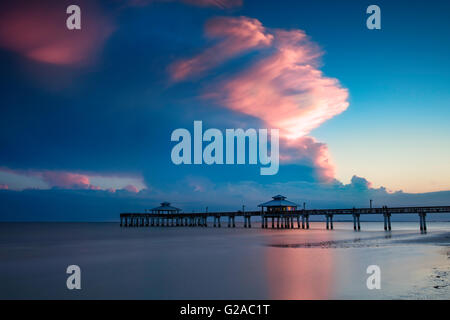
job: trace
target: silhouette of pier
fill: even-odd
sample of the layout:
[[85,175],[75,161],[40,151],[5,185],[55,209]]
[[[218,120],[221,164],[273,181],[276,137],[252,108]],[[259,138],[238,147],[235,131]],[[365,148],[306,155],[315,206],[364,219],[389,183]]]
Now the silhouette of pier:
[[323,216],[325,221],[325,225],[326,229],[333,230],[334,227],[333,222],[334,217],[349,216],[353,218],[353,226],[356,231],[361,230],[360,218],[363,216],[368,218],[376,216],[383,216],[384,220],[384,230],[388,231],[392,229],[391,220],[391,216],[401,214],[414,214],[419,216],[419,226],[421,231],[427,231],[426,217],[429,213],[450,213],[450,206],[405,207],[390,207],[384,206],[376,208],[323,209],[303,209],[291,208],[287,210],[265,210],[263,206],[261,211],[210,212],[203,212],[183,213],[180,211],[163,213],[159,212],[141,213],[120,213],[120,227],[206,227],[211,226],[219,228],[226,225],[229,228],[236,228],[235,217],[242,217],[244,221],[244,228],[252,228],[252,220],[258,218],[261,228],[282,229],[309,229],[310,221],[310,217]]

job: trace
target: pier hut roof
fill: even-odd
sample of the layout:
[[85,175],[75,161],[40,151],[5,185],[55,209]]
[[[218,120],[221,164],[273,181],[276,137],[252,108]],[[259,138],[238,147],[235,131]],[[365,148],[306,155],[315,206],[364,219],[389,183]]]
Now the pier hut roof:
[[162,201],[161,206],[151,209],[152,213],[153,212],[165,211],[163,212],[171,211],[177,212],[181,211],[181,209],[171,206],[172,205],[168,202],[163,202]]
[[296,207],[299,205],[295,203],[287,200],[286,201],[286,197],[281,195],[275,195],[277,196],[272,196],[273,200],[263,203],[258,205],[258,207]]

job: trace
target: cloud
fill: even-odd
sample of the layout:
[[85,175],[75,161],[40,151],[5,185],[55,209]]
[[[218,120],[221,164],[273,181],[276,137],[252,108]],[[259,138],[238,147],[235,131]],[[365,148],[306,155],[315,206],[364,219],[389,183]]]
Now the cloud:
[[[144,190],[138,193],[132,192],[111,192],[104,190],[79,189],[75,190],[55,188],[43,190],[37,189],[26,189],[21,191],[5,190],[0,190],[0,221],[117,221],[120,212],[141,212],[164,201],[168,201],[180,208],[185,212],[198,211],[204,212],[206,206],[210,212],[217,211],[233,211],[240,210],[244,204],[246,210],[258,210],[257,205],[270,199],[274,194],[283,194],[290,200],[299,204],[306,203],[306,207],[310,209],[368,207],[372,198],[374,207],[389,206],[417,206],[448,205],[450,191],[415,194],[410,194],[401,192],[389,193],[383,188],[361,188],[357,181],[363,182],[364,178],[355,177],[351,183],[346,184],[336,181],[331,183],[303,182],[293,182],[262,184],[252,181],[246,181],[235,183],[209,184],[208,193],[200,192],[194,188],[188,188],[179,180],[168,191],[160,190]],[[429,219],[449,219],[450,215],[430,214]],[[400,215],[395,218],[401,220],[416,220],[417,216],[408,215],[403,217]],[[348,215],[344,219],[351,219]]]
[[275,52],[268,57],[262,59],[249,68],[244,70],[237,75],[219,84],[222,89],[217,95],[218,100],[227,107],[233,110],[259,118],[273,128],[280,128],[280,135],[289,139],[295,139],[304,136],[327,120],[346,110],[348,94],[347,90],[340,87],[338,80],[324,76],[317,66],[320,55],[314,44],[310,43],[303,31],[296,30],[292,31],[275,31]]
[[214,183],[207,178],[203,177],[188,175],[183,182],[183,186],[184,185],[191,191],[196,192],[200,192],[204,193],[209,191],[210,190],[214,189]]
[[209,38],[219,39],[218,43],[207,48],[201,53],[191,58],[174,62],[169,69],[173,81],[180,81],[215,67],[236,56],[251,49],[260,49],[265,54],[259,60],[235,74],[209,85],[203,94],[204,98],[213,100],[220,105],[237,112],[260,119],[267,127],[280,129],[281,148],[280,150],[281,160],[288,163],[298,163],[310,165],[316,169],[318,179],[322,181],[331,181],[336,173],[327,146],[307,135],[314,129],[347,109],[348,105],[348,91],[341,87],[337,79],[324,76],[319,69],[320,59],[323,54],[302,30],[294,30],[266,29],[258,20],[245,17],[221,17],[212,19],[206,23],[205,32]]
[[85,175],[67,172],[61,171],[44,171],[42,172],[36,172],[33,174],[41,176],[44,181],[48,183],[50,187],[58,187],[68,189],[96,189],[96,187],[92,186],[90,182],[89,177]]
[[114,30],[113,22],[106,16],[101,14],[91,1],[78,1],[77,3],[82,9],[82,30],[67,30],[66,23],[67,15],[65,2],[49,5],[45,2],[37,1],[25,1],[21,6],[19,1],[0,12],[0,47],[16,52],[28,58],[39,62],[57,65],[80,65],[92,62],[96,55]]
[[372,185],[367,179],[354,175],[351,180],[351,186],[358,189],[365,190],[370,189]]
[[130,6],[144,6],[149,4],[153,2],[174,2],[178,1],[187,4],[200,7],[216,7],[221,9],[225,9],[230,8],[242,6],[242,0],[128,0],[127,3]]
[[241,6],[243,1],[241,0],[182,0],[182,2],[198,6],[206,7],[209,6],[214,6],[222,9],[236,7]]
[[40,179],[44,182],[51,188],[55,187],[65,189],[83,189],[100,190],[100,188],[91,184],[89,176],[82,174],[63,171],[55,171],[45,170],[41,171],[31,170],[17,170],[3,169],[0,171],[4,171],[18,175],[22,175],[27,176],[36,177]]
[[80,173],[61,170],[52,170],[18,169],[18,170],[1,167],[0,172],[9,174],[2,179],[8,179],[12,183],[23,179],[23,177],[33,177],[36,181],[25,181],[25,185],[15,189],[26,189],[30,188],[39,189],[51,188],[70,189],[103,190],[107,190],[113,192],[120,190],[136,193],[147,187],[142,182],[142,178],[134,176],[121,174],[117,173],[113,174],[103,173]]
[[8,190],[9,188],[10,187],[6,184],[0,184],[0,190]]
[[[57,3],[46,0],[28,0],[26,1],[16,1],[7,5],[0,10],[0,47],[10,50],[37,62],[63,66],[78,66],[92,63],[103,47],[106,41],[116,29],[116,25],[111,17],[95,5],[94,1],[80,0],[76,3],[81,9],[82,25],[81,30],[68,30],[66,26],[67,15],[66,10],[68,3],[63,0]],[[215,7],[223,9],[241,6],[242,0],[178,0],[187,4],[200,7]],[[163,2],[173,2],[177,0],[128,0],[124,2],[126,6],[144,6],[156,1]],[[115,8],[113,3],[113,9],[123,9],[123,7]]]
[[132,185],[128,185],[124,187],[123,190],[125,190],[129,192],[136,193],[140,192],[139,191],[137,187]]
[[218,17],[210,20],[206,23],[205,30],[206,36],[211,39],[221,39],[218,43],[208,48],[201,53],[191,58],[179,60],[173,63],[169,68],[170,75],[174,81],[180,81],[193,75],[202,73],[212,68],[237,55],[255,48],[265,47],[271,44],[273,36],[267,33],[266,30],[258,20],[245,17]]
[[318,181],[332,181],[335,175],[335,167],[331,160],[328,148],[326,144],[317,141],[312,137],[307,136],[294,139],[282,138],[280,142],[280,148],[282,152],[280,155],[280,159],[282,163],[293,163],[306,165],[306,166],[315,168],[315,175]]
[[[215,101],[220,105],[237,112],[259,118],[268,128],[279,128],[282,142],[281,156],[282,160],[308,162],[317,167],[319,179],[330,181],[334,176],[334,169],[326,145],[306,135],[326,121],[345,111],[348,106],[348,91],[341,87],[337,79],[326,77],[319,69],[321,53],[316,44],[310,41],[302,30],[272,30],[273,36],[269,34],[259,21],[241,17],[239,21],[250,27],[244,28],[233,18],[220,18],[219,22],[212,20],[214,34],[230,35],[216,45],[207,49],[202,53],[190,59],[181,61],[172,66],[172,77],[178,81],[189,75],[212,67],[247,48],[260,47],[269,47],[270,53],[236,74],[211,85],[205,90],[204,97]],[[239,32],[242,28],[246,32]]]

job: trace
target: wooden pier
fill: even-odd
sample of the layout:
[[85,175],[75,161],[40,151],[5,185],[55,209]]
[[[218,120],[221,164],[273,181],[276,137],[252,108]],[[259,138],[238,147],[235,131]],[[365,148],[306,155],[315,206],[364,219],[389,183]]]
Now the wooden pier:
[[391,216],[398,214],[416,214],[419,218],[419,226],[421,231],[427,231],[426,218],[427,214],[432,213],[450,213],[450,206],[406,207],[389,207],[385,206],[378,208],[325,209],[309,209],[273,212],[261,211],[214,212],[194,213],[120,213],[120,227],[208,227],[208,225],[220,228],[224,221],[229,228],[236,228],[235,217],[242,217],[244,220],[244,228],[252,228],[252,218],[260,217],[261,228],[284,229],[309,229],[309,220],[311,216],[324,216],[326,229],[333,230],[333,218],[336,216],[352,216],[354,229],[356,231],[361,230],[360,219],[361,215],[368,217],[378,216],[382,215],[384,218],[384,230],[388,231],[392,229],[391,222]]

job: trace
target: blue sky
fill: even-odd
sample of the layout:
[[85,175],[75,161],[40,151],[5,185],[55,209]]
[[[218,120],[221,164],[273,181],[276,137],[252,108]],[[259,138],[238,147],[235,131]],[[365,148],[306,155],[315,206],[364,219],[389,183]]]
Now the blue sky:
[[[223,1],[220,7],[213,1],[117,1],[112,2],[98,1],[79,1],[82,17],[82,31],[65,31],[65,7],[70,1],[43,1],[4,2],[0,7],[0,43],[2,99],[0,131],[0,192],[7,214],[2,219],[39,219],[43,213],[28,214],[17,203],[33,194],[50,212],[56,197],[76,195],[81,209],[93,199],[101,203],[124,203],[138,210],[168,200],[187,210],[201,208],[207,203],[220,209],[240,207],[243,202],[254,206],[274,194],[282,193],[299,202],[306,201],[317,207],[362,205],[374,196],[382,204],[445,204],[450,188],[450,131],[447,123],[450,118],[449,3],[445,1],[377,1],[381,9],[382,30],[368,30],[365,25],[367,5],[374,4],[364,1]],[[291,118],[300,122],[283,133],[282,153],[292,159],[282,163],[278,175],[265,177],[259,175],[259,166],[175,166],[170,159],[170,133],[177,128],[192,128],[194,120],[202,120],[205,127],[223,129],[272,127]],[[238,90],[248,84],[250,92],[260,88],[267,92],[274,84],[273,109],[258,94],[250,98]],[[312,113],[321,119],[317,124],[309,125],[301,101],[312,101]],[[287,132],[306,128],[307,132],[292,140],[287,139]],[[191,66],[187,75],[176,76],[184,62]],[[284,118],[274,119],[275,110],[290,110]],[[296,71],[296,65],[312,67],[311,74]],[[247,106],[248,100],[262,103],[260,111]],[[302,53],[293,64],[282,60],[293,54]],[[76,212],[71,214],[57,219],[77,219]],[[317,107],[325,96],[329,102],[325,107]],[[267,66],[277,74],[260,70]],[[220,98],[204,99],[213,93]]]

